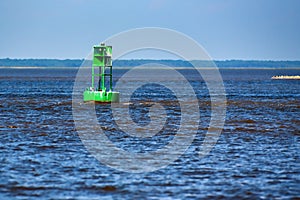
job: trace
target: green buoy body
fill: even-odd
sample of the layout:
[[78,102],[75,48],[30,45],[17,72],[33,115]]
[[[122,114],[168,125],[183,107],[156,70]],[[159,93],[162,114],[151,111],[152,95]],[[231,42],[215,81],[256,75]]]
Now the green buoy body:
[[89,89],[88,89],[84,91],[83,95],[84,97],[84,101],[88,101],[105,102],[119,102],[119,92],[109,91],[108,92],[102,91],[93,91]]
[[[92,74],[91,81],[91,87],[87,88],[84,92],[83,95],[83,99],[85,102],[87,101],[104,102],[119,102],[119,92],[116,92],[112,90],[112,46],[106,46],[102,43],[101,45],[95,45],[93,48]],[[109,88],[107,91],[106,86],[106,80],[107,76],[109,79]],[[98,78],[98,88],[95,88],[95,82]],[[96,72],[97,67],[99,70],[97,74]]]

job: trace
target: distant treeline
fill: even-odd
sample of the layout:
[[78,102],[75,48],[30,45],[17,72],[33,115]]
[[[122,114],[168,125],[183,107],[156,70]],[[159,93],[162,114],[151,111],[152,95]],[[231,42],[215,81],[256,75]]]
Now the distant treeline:
[[249,60],[227,60],[225,61],[215,61],[216,65],[219,67],[225,68],[236,67],[240,67],[259,68],[299,68],[300,70],[300,61],[267,61]]
[[[84,60],[82,59],[63,59],[65,60],[57,59],[14,59],[6,58],[4,59],[0,59],[0,66],[20,66],[22,67],[26,66],[49,67],[77,67],[81,66]],[[226,60],[224,61],[215,61],[216,65],[221,68],[242,68],[240,67],[249,68],[300,68],[300,61],[268,61],[246,60]],[[122,66],[129,67],[143,65],[153,63],[165,65],[175,67],[185,67],[192,66],[191,63],[197,63],[200,66],[206,67],[211,65],[211,62],[207,61],[192,61],[190,62],[182,60],[162,60],[140,59],[135,59],[133,60],[117,60],[113,61],[113,66],[124,67]],[[86,65],[90,62],[85,62]]]
[[6,58],[4,59],[0,59],[0,66],[28,66],[47,67],[79,67],[83,61],[84,60],[78,59],[67,59],[63,60],[57,59],[14,59]]

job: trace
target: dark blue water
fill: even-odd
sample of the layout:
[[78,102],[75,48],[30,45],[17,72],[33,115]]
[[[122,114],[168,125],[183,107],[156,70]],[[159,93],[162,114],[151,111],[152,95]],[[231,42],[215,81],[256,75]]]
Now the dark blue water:
[[[199,159],[197,152],[209,123],[210,115],[210,102],[205,83],[197,79],[192,71],[182,71],[190,80],[198,97],[201,118],[196,139],[186,152],[173,163],[167,167],[153,172],[136,174],[117,171],[102,164],[87,151],[75,129],[72,113],[72,91],[76,69],[0,69],[0,199],[225,199],[239,199],[243,198],[262,199],[287,199],[300,198],[300,80],[271,80],[272,75],[300,75],[300,70],[221,70],[227,95],[227,114],[224,129],[216,145],[206,157]],[[162,102],[169,118],[164,130],[170,133],[168,137],[158,135],[155,141],[149,141],[141,145],[130,141],[122,146],[129,151],[133,151],[150,146],[151,150],[166,144],[176,130],[178,123],[178,103],[174,102]],[[96,105],[98,121],[105,128],[113,141],[117,143],[124,139],[121,132],[109,123],[110,105]],[[131,115],[137,123],[147,123],[147,104],[143,107],[131,104]],[[116,79],[123,74],[123,70],[114,71]],[[147,97],[147,86],[142,91]]]

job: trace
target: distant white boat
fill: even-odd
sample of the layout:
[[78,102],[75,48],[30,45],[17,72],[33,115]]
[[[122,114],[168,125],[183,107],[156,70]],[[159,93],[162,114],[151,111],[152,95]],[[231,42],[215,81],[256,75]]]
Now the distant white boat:
[[300,75],[291,76],[287,75],[283,75],[279,76],[272,76],[271,80],[272,79],[300,79]]

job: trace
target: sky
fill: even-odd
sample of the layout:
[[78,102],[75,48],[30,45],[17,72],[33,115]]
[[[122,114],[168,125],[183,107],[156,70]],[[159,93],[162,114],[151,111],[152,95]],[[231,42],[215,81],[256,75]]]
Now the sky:
[[[300,60],[300,0],[294,0],[183,0],[112,0],[108,1],[98,0],[52,0],[48,1],[34,0],[0,0],[0,58],[53,58],[64,59],[85,58],[94,44],[98,44],[102,41],[120,32],[136,28],[151,27],[157,27],[166,28],[178,31],[192,38],[204,47],[213,60],[243,59],[248,60]],[[140,59],[150,56],[141,54],[135,55]]]

